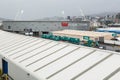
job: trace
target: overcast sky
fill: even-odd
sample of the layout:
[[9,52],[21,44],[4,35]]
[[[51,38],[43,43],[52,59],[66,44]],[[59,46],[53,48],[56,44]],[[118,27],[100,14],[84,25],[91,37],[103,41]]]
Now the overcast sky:
[[106,12],[113,12],[111,11],[117,12],[115,11],[119,12],[120,10],[120,0],[0,0],[0,17],[5,18],[13,19],[17,18],[26,19],[37,19],[45,17],[62,16],[63,16],[62,11],[64,11],[64,16],[80,16],[81,14],[80,10],[81,8],[85,15],[88,14],[92,14]]

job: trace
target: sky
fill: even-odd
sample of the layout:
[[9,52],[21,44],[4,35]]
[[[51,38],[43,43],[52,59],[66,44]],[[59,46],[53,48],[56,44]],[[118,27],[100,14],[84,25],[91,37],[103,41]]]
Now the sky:
[[[45,17],[63,16],[81,16],[83,14],[85,15],[92,14],[107,12],[117,12],[115,11],[119,12],[120,10],[120,0],[0,0],[0,17],[10,19],[21,19],[26,20],[39,19]],[[81,13],[82,10],[82,14]]]

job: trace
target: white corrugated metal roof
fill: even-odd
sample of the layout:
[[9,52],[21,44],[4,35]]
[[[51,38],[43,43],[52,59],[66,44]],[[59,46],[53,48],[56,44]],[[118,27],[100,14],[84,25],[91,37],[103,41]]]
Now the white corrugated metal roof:
[[109,80],[107,79],[114,80],[120,80],[120,57],[119,53],[108,51],[101,50],[92,48],[85,47],[78,45],[74,45],[66,43],[47,40],[40,38],[31,37],[17,34],[1,31],[0,32],[0,52],[2,56],[11,61],[20,67],[24,70],[30,72],[31,76],[32,75],[39,79],[38,80],[42,78],[48,80]]

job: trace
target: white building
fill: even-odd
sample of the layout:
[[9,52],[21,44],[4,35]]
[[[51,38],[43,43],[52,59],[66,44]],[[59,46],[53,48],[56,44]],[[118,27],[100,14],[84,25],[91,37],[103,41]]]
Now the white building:
[[107,51],[91,48],[86,47],[78,45],[76,45],[60,42],[53,41],[40,38],[33,37],[16,34],[2,31],[0,31],[0,68],[2,68],[3,72],[8,74],[12,79],[17,80],[109,80],[120,80],[120,54],[115,52]]

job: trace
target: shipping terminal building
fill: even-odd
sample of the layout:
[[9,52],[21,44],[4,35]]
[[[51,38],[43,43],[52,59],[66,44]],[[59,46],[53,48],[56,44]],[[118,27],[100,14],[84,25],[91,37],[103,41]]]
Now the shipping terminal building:
[[3,25],[2,29],[6,31],[21,33],[29,32],[32,31],[33,33],[33,35],[40,35],[46,33],[48,33],[52,31],[64,30],[65,29],[80,30],[89,30],[90,28],[90,22],[88,21],[3,21]]

